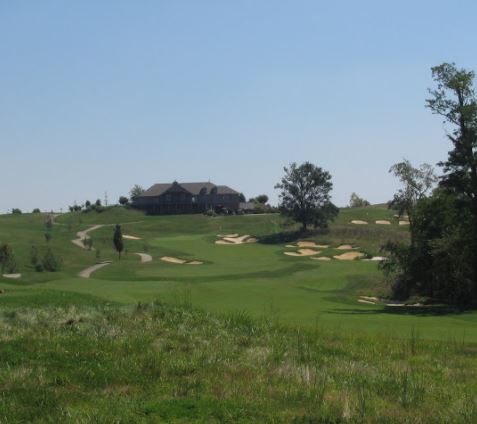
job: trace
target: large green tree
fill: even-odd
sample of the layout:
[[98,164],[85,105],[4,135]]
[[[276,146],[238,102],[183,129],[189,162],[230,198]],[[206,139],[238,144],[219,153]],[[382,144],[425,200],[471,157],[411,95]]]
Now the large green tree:
[[452,192],[463,208],[468,208],[471,214],[465,233],[468,234],[467,247],[470,254],[468,260],[472,265],[472,275],[468,276],[474,283],[474,297],[477,302],[477,98],[475,94],[474,84],[475,72],[457,68],[455,64],[445,63],[432,68],[433,77],[438,87],[430,91],[431,96],[427,101],[428,108],[434,113],[444,117],[448,130],[447,136],[453,145],[453,149],[449,151],[448,159],[440,164],[443,168],[444,174],[440,185]]
[[473,87],[474,73],[463,69],[459,69],[453,64],[446,63],[432,68],[433,77],[437,84],[435,89],[430,90],[431,96],[427,101],[427,106],[434,113],[442,116],[447,127],[447,135],[452,144],[447,160],[440,163],[444,173],[440,178],[439,186],[429,197],[421,188],[426,186],[415,185],[415,175],[421,181],[427,173],[402,165],[393,169],[398,176],[411,176],[401,180],[409,190],[403,190],[395,197],[403,207],[409,210],[411,238],[410,246],[387,245],[391,259],[383,264],[384,271],[392,277],[395,294],[407,297],[414,294],[427,296],[440,301],[463,304],[477,304],[477,101]]
[[302,230],[306,231],[309,225],[313,225],[317,228],[325,228],[330,220],[334,218],[338,212],[338,208],[331,202],[330,193],[333,186],[330,173],[316,166],[309,162],[306,162],[300,165],[292,162],[289,167],[284,167],[285,174],[280,182],[274,187],[281,190],[279,197],[280,199],[280,209],[282,213],[290,217],[302,225]]

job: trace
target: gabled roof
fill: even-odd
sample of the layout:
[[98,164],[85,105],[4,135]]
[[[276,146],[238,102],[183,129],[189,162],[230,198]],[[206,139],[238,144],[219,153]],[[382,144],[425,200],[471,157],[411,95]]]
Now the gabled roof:
[[[239,194],[238,192],[227,186],[223,185],[217,186],[210,182],[194,182],[190,183],[175,183],[186,191],[193,195],[199,195],[204,188],[205,192],[201,194],[209,194],[215,187],[217,190],[217,194]],[[139,196],[137,197],[156,197],[162,195],[174,185],[174,183],[161,183],[159,184],[155,184],[148,189]]]

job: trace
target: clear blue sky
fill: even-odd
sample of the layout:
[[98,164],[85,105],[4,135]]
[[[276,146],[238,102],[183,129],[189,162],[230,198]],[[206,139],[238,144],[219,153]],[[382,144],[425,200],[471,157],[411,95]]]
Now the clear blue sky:
[[477,70],[477,1],[322,1],[316,0],[170,1],[14,1],[0,0],[0,213],[17,206],[28,211],[35,207],[58,210],[72,203],[103,198],[106,190],[112,202],[137,183],[146,187],[156,182],[209,180],[228,185],[251,196],[266,192],[276,202],[275,184],[281,178],[283,166],[293,161],[310,161],[332,172],[334,184],[333,201],[344,206],[353,190],[374,203],[390,200],[397,184],[388,173],[389,166],[405,157],[416,163],[444,160],[449,147],[441,120],[423,107],[428,87],[432,86],[430,67],[445,61],[454,61],[460,66]]

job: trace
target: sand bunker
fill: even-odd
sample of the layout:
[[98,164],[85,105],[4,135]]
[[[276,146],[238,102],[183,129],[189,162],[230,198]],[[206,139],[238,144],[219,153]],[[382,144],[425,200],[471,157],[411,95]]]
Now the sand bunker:
[[336,248],[336,250],[350,250],[354,249],[352,245],[344,244],[345,245],[341,245]]
[[247,243],[253,243],[257,242],[257,239],[249,235],[245,235],[241,236],[234,234],[235,235],[230,235],[222,237],[222,239],[216,241],[216,244],[223,245],[237,245]]
[[165,257],[161,257],[161,260],[168,263],[178,264],[195,265],[199,265],[203,264],[203,262],[194,260],[192,261],[190,261],[179,258],[167,256],[163,256]]
[[388,220],[378,220],[377,219],[376,224],[381,225],[391,225],[391,222]]
[[361,257],[365,256],[364,253],[358,252],[349,252],[345,253],[342,253],[344,254],[334,256],[334,258],[340,260],[344,260],[351,261]]
[[370,301],[369,301],[362,299],[358,299],[358,302],[361,303],[367,304],[371,304],[375,305],[377,303]]
[[298,251],[296,252],[284,252],[285,255],[298,257],[305,256],[311,256],[316,255],[321,253],[322,252],[311,249],[298,249]]
[[234,238],[239,237],[239,234],[235,233],[234,234],[222,235],[217,235],[217,237],[222,238]]
[[313,260],[324,261],[331,261],[331,258],[323,256],[324,257],[315,257],[309,258]]
[[5,278],[12,279],[17,279],[21,278],[21,275],[23,275],[19,273],[16,273],[12,274],[3,274],[4,279]]
[[152,256],[148,254],[144,253],[136,253],[136,255],[140,256],[141,262],[142,263],[147,263],[152,261]]
[[328,248],[328,246],[326,245],[319,245],[312,241],[299,241],[297,244],[298,247],[302,247],[305,248],[309,247],[322,248]]
[[351,224],[360,225],[367,225],[368,223],[367,221],[359,220],[353,220],[352,219]]
[[399,225],[408,225],[410,224],[409,221],[407,221],[401,220],[400,222],[399,220]]
[[123,239],[134,240],[141,240],[141,238],[139,237],[134,236],[130,235],[123,235],[123,237],[122,235]]

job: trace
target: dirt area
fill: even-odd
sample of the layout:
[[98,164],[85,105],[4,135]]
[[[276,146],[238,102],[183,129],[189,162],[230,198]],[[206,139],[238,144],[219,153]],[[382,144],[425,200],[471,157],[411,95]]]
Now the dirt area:
[[298,249],[298,251],[296,252],[284,252],[285,255],[298,257],[305,256],[311,256],[316,255],[321,253],[322,252],[311,249]]
[[182,264],[191,265],[199,265],[203,264],[203,262],[194,260],[192,261],[190,261],[179,258],[167,256],[163,256],[165,257],[161,257],[161,260],[168,263],[179,264],[184,265]]
[[348,252],[346,253],[342,253],[344,254],[334,256],[335,259],[342,260],[346,260],[350,261],[365,256],[364,253],[358,252]]
[[380,225],[391,225],[391,222],[388,220],[378,220],[374,222],[377,224]]
[[323,256],[324,257],[313,257],[310,259],[321,261],[331,261],[331,258]]
[[240,235],[234,234],[232,235],[224,236],[221,240],[217,240],[215,244],[224,245],[236,245],[248,243],[253,243],[257,242],[257,239],[248,235],[238,236]]
[[401,220],[399,221],[399,225],[403,226],[404,225],[408,225],[410,224],[409,221]]
[[360,225],[367,225],[368,223],[367,221],[359,220],[353,220],[352,219],[351,224]]

